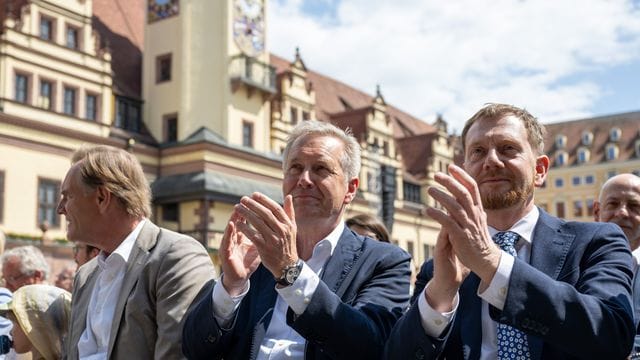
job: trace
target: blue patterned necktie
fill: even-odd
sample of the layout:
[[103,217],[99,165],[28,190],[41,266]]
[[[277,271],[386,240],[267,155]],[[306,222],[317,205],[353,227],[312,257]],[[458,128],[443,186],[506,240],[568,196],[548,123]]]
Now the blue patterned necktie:
[[[530,353],[526,334],[517,329],[505,324],[498,323],[497,330],[498,354],[498,359],[513,359],[526,360],[530,359]],[[501,249],[513,256],[517,258],[517,253],[515,247],[516,242],[519,240],[519,234],[509,231],[507,232],[499,232],[493,236],[493,240]]]

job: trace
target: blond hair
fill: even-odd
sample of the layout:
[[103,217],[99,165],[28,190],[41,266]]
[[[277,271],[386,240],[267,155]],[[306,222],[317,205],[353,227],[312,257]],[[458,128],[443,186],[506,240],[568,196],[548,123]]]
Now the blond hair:
[[506,104],[489,103],[477,112],[466,122],[461,135],[463,150],[466,151],[466,136],[469,130],[474,123],[480,120],[499,120],[507,116],[514,116],[521,120],[527,132],[528,140],[532,148],[539,155],[544,154],[544,141],[545,129],[543,125],[531,114],[527,110],[519,108],[515,106]]
[[138,218],[149,217],[151,213],[151,190],[140,163],[136,157],[127,151],[109,146],[100,145],[91,147],[82,147],[73,154],[72,163],[78,165],[83,182],[88,188],[95,190],[98,186],[102,186],[119,200],[129,214]]

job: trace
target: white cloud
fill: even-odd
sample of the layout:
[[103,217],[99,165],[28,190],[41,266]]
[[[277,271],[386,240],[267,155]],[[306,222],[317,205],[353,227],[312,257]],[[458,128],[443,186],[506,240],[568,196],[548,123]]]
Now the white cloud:
[[545,121],[567,119],[590,115],[591,106],[603,92],[599,85],[582,75],[629,62],[640,62],[640,12],[631,1],[619,0],[481,0],[461,0],[446,2],[435,0],[323,0],[324,4],[334,4],[334,11],[315,15],[304,13],[302,0],[271,0],[269,10],[268,34],[270,51],[290,59],[297,45],[308,67],[372,94],[378,82],[387,101],[431,123],[436,113],[441,113],[458,131],[466,118],[487,102],[505,102],[527,107],[532,113]]

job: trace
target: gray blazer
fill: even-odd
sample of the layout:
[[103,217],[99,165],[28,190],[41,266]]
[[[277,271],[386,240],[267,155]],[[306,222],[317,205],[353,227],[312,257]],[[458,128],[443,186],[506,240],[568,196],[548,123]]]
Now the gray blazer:
[[[160,228],[147,220],[140,233],[131,252],[112,324],[108,354],[108,359],[179,359],[184,358],[181,351],[181,338],[183,323],[183,316],[203,285],[214,277],[215,271],[211,260],[205,248],[193,238]],[[66,353],[68,359],[78,359],[77,344],[86,326],[87,309],[94,285],[100,272],[96,258],[79,269],[74,281],[71,316]]]

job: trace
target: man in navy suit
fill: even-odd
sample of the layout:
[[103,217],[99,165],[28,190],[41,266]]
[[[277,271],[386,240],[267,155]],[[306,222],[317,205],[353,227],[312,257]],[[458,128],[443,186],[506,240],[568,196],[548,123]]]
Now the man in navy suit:
[[244,198],[236,205],[221,242],[220,255],[223,275],[215,285],[204,287],[204,299],[195,303],[187,318],[183,333],[183,352],[188,358],[219,359],[372,359],[381,358],[386,340],[393,326],[409,303],[409,255],[395,246],[357,235],[346,227],[342,219],[346,206],[354,199],[359,182],[360,146],[352,135],[328,123],[306,120],[293,129],[284,152],[283,207],[259,192]]
[[506,358],[523,359],[624,358],[629,354],[635,333],[631,305],[631,256],[624,234],[613,224],[567,222],[549,215],[534,205],[534,188],[544,184],[550,161],[543,153],[543,126],[525,110],[502,104],[488,104],[468,120],[461,135],[464,154],[463,168],[451,165],[448,174],[438,173],[434,178],[444,189],[433,187],[427,191],[443,208],[428,208],[427,214],[442,225],[437,241],[433,260],[424,265],[417,279],[413,305],[394,328],[387,344],[386,356],[393,359],[501,359]]
[[[629,243],[633,257],[633,267],[634,271],[633,284],[633,304],[636,323],[640,322],[640,276],[638,276],[638,267],[640,263],[640,177],[629,173],[617,175],[607,180],[600,191],[599,199],[594,204],[594,213],[595,221],[610,222],[619,225],[625,234]],[[640,326],[638,326],[636,332],[633,353],[640,356]]]

